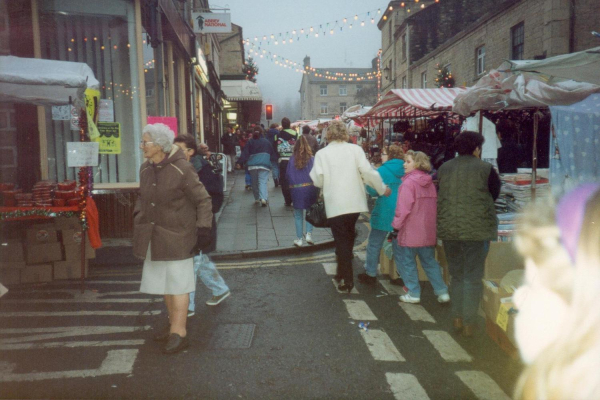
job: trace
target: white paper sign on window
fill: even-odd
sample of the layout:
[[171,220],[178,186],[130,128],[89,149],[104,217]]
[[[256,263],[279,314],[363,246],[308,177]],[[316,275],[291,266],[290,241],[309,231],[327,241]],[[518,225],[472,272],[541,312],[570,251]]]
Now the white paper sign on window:
[[67,120],[67,121],[71,119],[70,110],[71,112],[71,106],[69,105],[66,105],[62,106],[52,106],[52,120]]
[[100,99],[99,103],[98,116],[98,122],[114,122],[114,113],[113,100],[104,99]]
[[66,142],[67,154],[67,167],[98,167],[99,142]]

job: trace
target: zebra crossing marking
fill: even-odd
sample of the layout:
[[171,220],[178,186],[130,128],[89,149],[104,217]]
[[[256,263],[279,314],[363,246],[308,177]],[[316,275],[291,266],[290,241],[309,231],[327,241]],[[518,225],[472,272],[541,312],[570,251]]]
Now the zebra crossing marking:
[[510,397],[506,395],[493,379],[483,372],[479,371],[457,371],[455,373],[461,380],[475,395],[480,400],[510,400]]
[[429,314],[423,306],[416,304],[410,304],[402,302],[397,303],[409,317],[412,321],[421,321],[433,323],[436,323],[435,319]]
[[386,373],[386,379],[396,400],[428,400],[430,399],[423,387],[420,384],[414,375],[402,373]]
[[369,350],[373,358],[378,361],[383,361],[402,362],[407,361],[400,353],[388,335],[384,331],[373,329],[366,330],[360,330],[360,334],[366,343]]
[[389,294],[394,295],[398,295],[398,296],[406,294],[406,293],[401,286],[399,286],[391,284],[389,280],[385,280],[381,279],[383,280],[379,280],[379,282]]
[[355,320],[362,321],[374,321],[378,320],[367,304],[367,303],[361,300],[343,300],[346,306],[348,312],[351,318]]
[[447,331],[424,330],[423,333],[446,362],[471,362],[472,358],[450,335]]

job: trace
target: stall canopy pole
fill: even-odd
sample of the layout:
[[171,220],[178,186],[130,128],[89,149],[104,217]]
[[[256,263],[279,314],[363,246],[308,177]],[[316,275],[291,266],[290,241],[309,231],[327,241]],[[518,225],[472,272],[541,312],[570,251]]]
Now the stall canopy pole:
[[532,161],[532,172],[531,193],[532,201],[535,201],[536,197],[536,192],[537,170],[537,141],[539,122],[540,113],[538,108],[534,114],[533,140]]

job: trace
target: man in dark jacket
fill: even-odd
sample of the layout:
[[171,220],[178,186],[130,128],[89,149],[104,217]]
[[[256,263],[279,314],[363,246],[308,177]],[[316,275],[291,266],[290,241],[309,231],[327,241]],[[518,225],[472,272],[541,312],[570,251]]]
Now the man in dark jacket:
[[465,130],[455,138],[455,148],[459,156],[443,164],[438,170],[439,188],[437,216],[437,238],[442,239],[451,277],[450,294],[452,298],[452,310],[455,328],[462,331],[463,336],[472,336],[483,287],[482,282],[485,261],[489,248],[489,242],[497,239],[497,229],[498,221],[495,210],[494,201],[499,196],[501,185],[499,177],[492,165],[479,159],[484,138],[481,134]]
[[280,131],[277,128],[280,126],[276,123],[270,124],[270,128],[265,134],[265,139],[271,143],[275,152],[277,156],[277,160],[272,164],[272,174],[274,182],[275,187],[279,186],[279,177],[280,175],[278,163],[277,142]]
[[310,127],[308,125],[304,125],[302,128],[302,136],[306,138],[309,145],[313,153],[313,157],[319,149],[319,145],[317,139],[312,135]]
[[252,138],[245,146],[241,156],[237,163],[241,166],[245,165],[251,176],[251,184],[256,204],[260,203],[262,207],[266,207],[268,203],[268,192],[267,187],[268,179],[272,164],[276,159],[276,154],[271,143],[270,143],[261,135],[260,128],[253,132]]
[[290,190],[285,173],[290,158],[293,154],[293,148],[298,138],[298,134],[290,128],[291,124],[289,118],[285,117],[282,120],[282,130],[279,135],[278,143],[279,165],[279,170],[283,172],[280,177],[280,183],[286,206],[292,206],[292,199]]
[[227,165],[227,171],[231,173],[235,164],[234,162],[236,153],[236,146],[238,146],[238,140],[231,127],[227,127],[226,132],[223,136],[221,141],[223,149],[223,153],[227,156],[228,160]]
[[[210,306],[215,306],[230,296],[230,290],[217,270],[215,265],[209,258],[208,253],[216,250],[217,236],[217,226],[214,214],[218,212],[223,202],[223,184],[222,177],[214,172],[214,170],[210,163],[203,157],[202,150],[205,154],[209,148],[204,143],[200,145],[202,149],[201,154],[197,154],[197,147],[195,139],[190,135],[182,135],[174,138],[174,143],[181,148],[186,156],[186,159],[192,163],[198,173],[199,179],[204,185],[207,191],[211,196],[212,203],[213,219],[211,232],[212,240],[212,244],[210,248],[206,249],[198,255],[194,255],[194,268],[196,276],[199,275],[204,285],[212,291],[213,296],[205,303]],[[189,295],[188,318],[195,314],[195,292],[191,292]]]

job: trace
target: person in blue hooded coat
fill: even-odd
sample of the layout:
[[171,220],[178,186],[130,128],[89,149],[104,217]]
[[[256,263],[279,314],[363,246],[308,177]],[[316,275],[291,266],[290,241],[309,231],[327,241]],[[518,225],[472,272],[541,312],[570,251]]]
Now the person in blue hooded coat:
[[358,275],[359,281],[363,283],[372,284],[376,283],[377,270],[381,249],[388,233],[392,231],[392,221],[394,217],[398,193],[398,189],[401,183],[401,178],[405,175],[404,164],[404,153],[401,146],[391,145],[388,151],[388,161],[381,165],[377,170],[381,176],[384,183],[390,188],[392,193],[389,197],[379,196],[373,188],[367,186],[367,191],[369,195],[378,197],[371,215],[371,231],[368,240],[366,260],[365,268],[366,272]]

